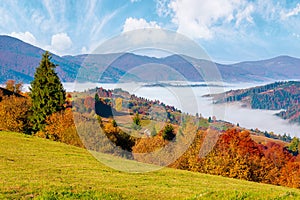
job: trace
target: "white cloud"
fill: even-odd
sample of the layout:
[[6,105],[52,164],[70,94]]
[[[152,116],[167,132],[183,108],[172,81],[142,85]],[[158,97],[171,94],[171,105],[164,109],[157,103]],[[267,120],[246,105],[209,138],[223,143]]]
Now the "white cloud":
[[157,0],[156,3],[156,10],[157,14],[161,17],[163,16],[167,16],[170,15],[170,10],[168,6],[169,4],[169,0]]
[[142,0],[130,0],[131,3],[133,3],[141,1]]
[[281,19],[285,20],[286,19],[290,17],[298,15],[300,12],[300,3],[298,3],[296,7],[290,11],[288,12],[281,12]]
[[142,18],[138,19],[130,17],[128,18],[127,18],[123,26],[123,32],[132,31],[132,30],[148,28],[162,28],[156,23],[158,22],[152,21],[148,22],[144,19]]
[[8,27],[16,27],[18,26],[17,22],[15,18],[11,16],[11,12],[6,7],[2,6],[0,8],[1,23],[0,26],[1,29],[6,29]]
[[247,21],[251,23],[255,23],[253,21],[253,19],[251,15],[254,10],[254,6],[251,4],[249,5],[248,5],[245,9],[241,11],[236,14],[236,26],[239,26],[241,22],[245,19]]
[[227,28],[233,24],[229,23],[235,22],[236,26],[240,25],[242,21],[246,20],[247,21],[253,23],[251,15],[254,9],[252,5],[242,0],[204,0],[200,1],[196,0],[187,0],[183,1],[179,0],[172,0],[166,7],[165,3],[160,3],[163,1],[157,1],[159,4],[157,11],[159,15],[169,12],[165,10],[167,9],[171,10],[170,16],[172,17],[172,22],[177,25],[177,31],[190,37],[195,38],[211,39],[215,34],[215,30],[219,30],[219,27],[223,26]]
[[[93,24],[93,26],[90,32],[91,32],[91,34],[95,36],[95,35],[98,36],[102,30],[105,25],[120,11],[118,10],[113,11],[115,12],[110,13],[107,15],[106,15],[100,20]],[[87,23],[89,23],[88,20]],[[80,28],[82,28],[81,26]]]
[[300,38],[300,34],[294,33],[291,35],[297,38]]
[[272,21],[277,21],[279,16],[280,11],[284,8],[277,2],[277,3],[272,0],[257,0],[257,2],[252,3],[255,4],[255,12],[260,14],[259,15],[267,22]]
[[13,37],[17,38],[25,42],[36,46],[37,44],[37,42],[35,36],[31,33],[27,31],[25,32],[13,32],[10,34],[9,35]]
[[60,34],[56,34],[52,36],[51,45],[54,48],[60,50],[64,50],[68,49],[72,46],[72,42],[69,36],[65,33],[58,33]]
[[72,46],[72,41],[68,34],[64,33],[60,33],[53,35],[51,41],[51,45],[46,46],[46,49],[60,55],[64,54],[66,50],[69,50]]
[[35,10],[35,12],[34,10],[30,18],[31,22],[38,26],[40,26],[45,19],[45,18],[40,11]]
[[85,54],[89,53],[86,47],[84,45],[81,50],[81,54]]

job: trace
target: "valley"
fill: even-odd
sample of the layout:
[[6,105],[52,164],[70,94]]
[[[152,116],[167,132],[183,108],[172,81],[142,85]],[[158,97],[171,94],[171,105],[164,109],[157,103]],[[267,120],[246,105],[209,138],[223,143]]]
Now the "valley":
[[235,90],[231,90],[223,94],[207,95],[213,97],[215,104],[230,102],[240,102],[242,107],[248,107],[252,109],[271,110],[275,110],[279,112],[276,115],[292,123],[296,123],[300,124],[300,82],[294,81],[290,81],[286,82],[277,82],[270,84],[245,89]]

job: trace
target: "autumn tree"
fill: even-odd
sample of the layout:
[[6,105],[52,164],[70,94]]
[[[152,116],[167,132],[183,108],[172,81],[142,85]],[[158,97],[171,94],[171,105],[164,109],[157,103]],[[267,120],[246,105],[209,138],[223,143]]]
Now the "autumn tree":
[[299,138],[295,137],[294,137],[291,142],[288,148],[289,151],[294,155],[298,155],[300,151],[300,142]]
[[59,141],[68,144],[80,147],[83,147],[83,144],[78,134],[77,133],[75,125],[73,118],[73,114],[70,108],[63,111],[58,112],[54,113],[46,118],[46,122],[47,124],[45,127],[44,131],[41,131],[36,134],[40,137],[41,137],[56,141]]
[[281,169],[280,174],[279,184],[282,185],[290,187],[298,188],[299,190],[300,186],[300,162],[294,161],[289,161],[286,165],[286,166]]
[[87,112],[90,112],[95,109],[95,102],[94,98],[90,97],[92,96],[87,96],[84,100],[84,105],[87,110]]
[[16,83],[15,80],[8,80],[5,84],[5,88],[10,91],[15,93],[19,93],[17,94],[21,93],[22,88],[23,86],[22,82]]
[[132,150],[134,154],[134,159],[140,162],[147,163],[155,164],[157,165],[161,165],[164,160],[165,159],[158,159],[160,156],[160,150],[166,145],[167,141],[163,140],[163,139],[161,136],[157,135],[156,136],[147,138],[140,138],[135,142],[137,143],[133,146]]
[[27,131],[28,123],[28,118],[30,106],[30,100],[24,97],[17,97],[13,95],[11,96],[6,96],[2,97],[2,101],[0,103],[0,130],[6,130],[20,132],[25,132]]
[[122,102],[123,102],[122,98],[116,98],[115,101],[115,108],[117,112],[118,110],[118,112],[122,110]]
[[243,179],[253,181],[260,181],[260,175],[256,173],[260,170],[260,160],[263,155],[260,151],[259,146],[252,140],[248,131],[240,131],[237,129],[230,129],[221,135],[217,143],[212,151],[204,158],[203,163],[203,172],[212,174],[225,176],[235,178]]
[[50,53],[46,51],[43,55],[39,67],[37,67],[35,72],[34,79],[31,83],[30,92],[31,90],[30,96],[32,100],[32,108],[31,106],[32,115],[30,118],[32,125],[32,130],[34,133],[45,128],[46,123],[45,121],[47,117],[54,113],[65,109],[64,105],[66,101],[66,93],[60,80],[55,70],[56,66],[52,61],[51,63],[51,57]]

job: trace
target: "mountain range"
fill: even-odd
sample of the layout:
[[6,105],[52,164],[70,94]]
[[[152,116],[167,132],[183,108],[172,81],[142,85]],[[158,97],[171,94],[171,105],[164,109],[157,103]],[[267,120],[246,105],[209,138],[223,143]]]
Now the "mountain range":
[[[104,82],[108,83],[132,81],[150,82],[157,81],[172,81],[185,80],[193,82],[200,81],[216,81],[210,78],[215,76],[217,77],[216,73],[220,73],[223,81],[228,82],[236,82],[273,81],[295,79],[300,79],[300,59],[287,56],[281,56],[273,58],[267,60],[242,62],[234,64],[221,64],[206,60],[191,58],[184,55],[173,55],[161,58],[138,55],[131,53],[116,53],[112,54],[88,54],[72,56],[59,56],[52,53],[52,61],[59,66],[55,69],[63,82],[71,82],[77,80],[96,82]],[[39,64],[41,57],[45,50],[34,46],[12,37],[8,36],[0,36],[0,83],[4,83],[9,79],[13,79],[24,83],[28,83],[32,80],[36,68]],[[202,76],[203,70],[209,78]]]

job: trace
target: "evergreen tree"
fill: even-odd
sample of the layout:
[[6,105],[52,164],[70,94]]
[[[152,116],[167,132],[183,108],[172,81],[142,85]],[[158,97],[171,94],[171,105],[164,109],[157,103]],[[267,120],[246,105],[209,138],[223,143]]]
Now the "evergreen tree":
[[172,125],[171,124],[167,124],[164,128],[162,135],[163,139],[166,140],[170,141],[174,139],[173,138],[177,135],[174,133],[174,129]]
[[50,53],[46,51],[42,56],[42,60],[41,61],[39,67],[37,67],[35,72],[34,79],[31,83],[30,92],[31,90],[30,96],[32,100],[32,105],[31,110],[32,114],[30,118],[32,125],[32,131],[36,132],[44,129],[46,122],[45,123],[46,117],[54,113],[65,109],[64,105],[66,101],[66,93],[60,80],[55,71],[56,65],[51,62],[51,57]]
[[212,123],[212,118],[210,116],[208,119],[209,124],[210,123]]
[[141,120],[139,115],[137,111],[135,115],[133,118],[132,128],[135,130],[140,130],[142,128],[141,125]]

